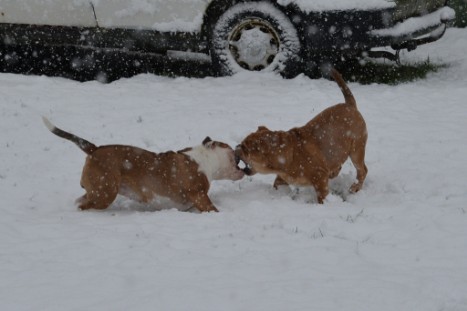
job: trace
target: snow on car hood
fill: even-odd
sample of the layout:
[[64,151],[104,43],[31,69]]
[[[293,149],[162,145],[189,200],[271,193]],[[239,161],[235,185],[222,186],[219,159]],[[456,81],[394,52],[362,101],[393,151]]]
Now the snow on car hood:
[[372,10],[381,9],[392,8],[396,6],[396,2],[389,0],[312,0],[314,1],[306,0],[279,0],[276,2],[280,5],[285,6],[292,4],[296,5],[299,8],[306,13],[314,11],[350,10],[354,9],[357,10]]

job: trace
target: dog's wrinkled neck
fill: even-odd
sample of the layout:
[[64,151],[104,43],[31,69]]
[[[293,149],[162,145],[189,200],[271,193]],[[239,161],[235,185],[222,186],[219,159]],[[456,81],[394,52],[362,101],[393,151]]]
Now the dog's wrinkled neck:
[[204,174],[205,174],[209,181],[220,179],[219,173],[221,160],[220,159],[222,150],[219,150],[219,148],[211,149],[201,145],[191,148],[186,148],[188,149],[181,152],[185,154],[198,164],[199,168],[198,170]]

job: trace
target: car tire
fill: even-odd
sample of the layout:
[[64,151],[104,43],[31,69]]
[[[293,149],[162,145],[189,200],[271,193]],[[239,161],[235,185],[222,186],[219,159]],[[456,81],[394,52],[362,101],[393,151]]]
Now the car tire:
[[214,71],[221,76],[232,75],[239,72],[246,71],[276,72],[288,77],[294,76],[300,59],[301,44],[296,29],[286,15],[271,3],[262,1],[263,2],[253,2],[239,3],[231,7],[221,15],[212,28],[210,50]]

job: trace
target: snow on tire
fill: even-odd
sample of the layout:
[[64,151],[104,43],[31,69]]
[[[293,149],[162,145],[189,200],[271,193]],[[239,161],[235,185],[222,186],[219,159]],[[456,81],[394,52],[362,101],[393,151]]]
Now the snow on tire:
[[212,33],[211,51],[213,66],[219,75],[231,75],[243,71],[256,71],[277,72],[287,75],[293,74],[294,66],[298,63],[301,45],[295,28],[287,16],[272,4],[267,2],[251,2],[247,3],[240,3],[231,7],[215,23]]

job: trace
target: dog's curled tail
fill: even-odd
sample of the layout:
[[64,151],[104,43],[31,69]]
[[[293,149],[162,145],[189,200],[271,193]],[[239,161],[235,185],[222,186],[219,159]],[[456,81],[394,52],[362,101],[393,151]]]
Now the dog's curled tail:
[[58,128],[49,121],[46,117],[42,117],[44,123],[47,128],[54,134],[60,137],[68,140],[74,143],[82,150],[88,155],[93,153],[97,148],[97,146],[90,142],[84,139],[72,134],[62,130]]
[[336,81],[341,90],[343,94],[345,99],[345,103],[351,105],[356,105],[356,101],[352,93],[344,80],[341,75],[336,69],[332,68],[331,70],[331,74],[332,78]]

